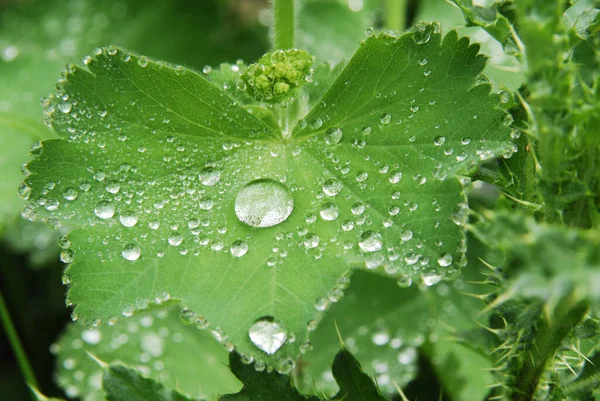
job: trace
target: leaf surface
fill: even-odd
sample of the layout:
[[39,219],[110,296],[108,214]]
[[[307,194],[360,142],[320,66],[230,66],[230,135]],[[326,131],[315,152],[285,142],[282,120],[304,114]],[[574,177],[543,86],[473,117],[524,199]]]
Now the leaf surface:
[[113,364],[106,369],[103,379],[103,387],[108,401],[190,401],[194,398],[189,398],[174,390],[167,390],[163,385],[141,375],[138,371],[119,364]]
[[[216,338],[230,348],[287,371],[308,337],[307,326],[312,326],[339,291],[338,281],[353,267],[375,269],[392,276],[415,276],[430,283],[457,273],[464,257],[465,192],[457,176],[471,172],[481,162],[512,149],[497,98],[489,95],[489,85],[472,86],[485,63],[475,47],[451,32],[442,40],[434,25],[400,38],[372,37],[364,43],[317,106],[289,137],[243,108],[200,75],[115,48],[102,49],[87,63],[87,69],[72,67],[47,105],[53,127],[62,139],[45,141],[28,167],[32,174],[25,181],[32,189],[26,214],[73,227],[64,259],[73,262],[66,272],[70,299],[75,305],[75,315],[86,321],[105,320],[121,314],[128,316],[158,299],[172,298],[207,319]],[[250,339],[249,330],[258,320],[275,321],[287,340],[272,357]]]
[[100,386],[103,373],[101,367],[89,357],[88,353],[109,364],[118,361],[139,371],[169,389],[176,390],[189,396],[209,399],[221,393],[239,390],[239,384],[227,369],[227,351],[211,338],[209,333],[200,330],[194,325],[182,325],[177,308],[169,309],[162,308],[138,314],[129,319],[123,319],[112,326],[104,325],[95,328],[87,329],[80,323],[71,324],[52,350],[57,354],[57,382],[70,397],[81,395],[88,401],[103,401],[105,397]]

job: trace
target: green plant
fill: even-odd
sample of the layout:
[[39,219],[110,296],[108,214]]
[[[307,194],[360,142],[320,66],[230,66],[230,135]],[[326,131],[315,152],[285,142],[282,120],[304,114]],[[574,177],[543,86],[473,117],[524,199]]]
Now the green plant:
[[[219,398],[223,400],[438,398],[453,400],[595,400],[600,396],[598,299],[600,295],[600,233],[597,228],[600,199],[600,104],[598,96],[600,52],[599,5],[592,1],[505,0],[483,8],[465,0],[418,2],[417,17],[441,22],[416,22],[403,34],[408,7],[403,1],[359,2],[273,0],[270,51],[249,66],[241,61],[196,71],[113,46],[97,48],[78,65],[69,64],[54,92],[42,101],[46,122],[56,136],[33,145],[19,192],[24,201],[23,216],[69,233],[59,238],[61,260],[68,264],[63,276],[74,322],[52,349],[59,362],[58,382],[69,398],[124,400]],[[487,35],[492,67],[470,39],[443,27],[459,25],[459,9],[467,22],[460,34]],[[385,8],[383,29],[358,30],[346,21],[374,25],[379,6]],[[30,385],[37,387],[22,352],[18,353]],[[11,132],[22,132],[23,119],[11,118]],[[339,12],[343,15],[324,24],[322,19]],[[11,329],[5,306],[1,320]],[[438,7],[452,10],[440,16]],[[9,335],[19,350],[15,333]]]

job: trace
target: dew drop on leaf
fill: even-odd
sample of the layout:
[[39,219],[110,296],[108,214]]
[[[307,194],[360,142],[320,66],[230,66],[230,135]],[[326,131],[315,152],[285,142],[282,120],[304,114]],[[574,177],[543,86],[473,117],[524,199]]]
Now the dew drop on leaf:
[[213,186],[219,182],[220,178],[220,171],[212,167],[206,167],[200,172],[199,177],[201,183],[206,186]]
[[392,117],[391,114],[387,113],[383,113],[380,118],[380,122],[385,125],[389,124],[391,120]]
[[335,179],[329,179],[324,182],[323,187],[323,192],[328,196],[332,197],[337,196],[340,192],[343,186],[342,182]]
[[119,216],[119,219],[121,223],[124,227],[132,227],[136,225],[138,221],[138,217],[134,214],[131,212],[125,212]]
[[129,244],[125,246],[125,247],[122,251],[122,255],[126,260],[133,261],[137,260],[140,256],[141,254],[141,250],[137,245],[133,244]]
[[249,335],[250,339],[254,345],[266,353],[272,355],[280,349],[287,339],[287,334],[281,325],[268,316],[260,319],[249,328]]
[[107,219],[113,217],[115,213],[115,208],[113,204],[107,201],[100,201],[96,206],[94,210],[94,213],[99,217],[103,219]]
[[343,134],[342,130],[339,128],[331,128],[326,131],[324,138],[327,145],[334,145],[340,142]]
[[448,253],[445,253],[441,255],[440,256],[437,260],[437,262],[440,266],[445,267],[450,266],[452,263],[453,259],[452,255]]
[[249,248],[247,243],[244,242],[240,240],[235,240],[232,244],[230,248],[230,251],[233,256],[237,257],[241,257],[245,255],[248,251]]
[[360,249],[365,252],[374,252],[378,251],[382,249],[382,235],[374,231],[369,230],[362,233],[360,237],[359,244]]
[[293,210],[293,199],[290,192],[286,186],[275,181],[267,179],[261,179],[250,182],[239,191],[235,200],[235,211],[236,215],[240,221],[250,226],[263,228],[274,226],[283,222],[289,217]]
[[327,202],[322,205],[319,212],[322,219],[329,221],[332,221],[336,219],[339,215],[339,211],[338,207],[334,204],[330,202]]

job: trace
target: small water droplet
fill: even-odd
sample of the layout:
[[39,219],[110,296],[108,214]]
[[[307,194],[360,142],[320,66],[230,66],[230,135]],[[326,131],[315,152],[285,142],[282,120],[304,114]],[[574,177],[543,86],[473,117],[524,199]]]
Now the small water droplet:
[[148,58],[145,56],[140,56],[138,60],[138,65],[141,67],[146,67],[148,64]]
[[200,172],[199,177],[200,181],[203,185],[208,186],[213,186],[219,182],[220,178],[220,172],[219,170],[212,167],[206,167]]
[[326,132],[324,137],[326,144],[330,145],[334,145],[340,142],[342,138],[343,134],[343,132],[340,128],[334,127],[336,128],[329,128]]
[[310,233],[306,235],[306,236],[303,243],[306,248],[311,249],[317,247],[319,244],[320,240],[319,236],[313,233]]
[[140,257],[141,253],[141,248],[134,244],[129,244],[125,246],[125,247],[122,251],[122,255],[126,260],[133,261],[137,260]]
[[138,218],[134,213],[130,212],[125,212],[119,216],[119,219],[122,225],[126,227],[132,227],[136,225],[138,221]]
[[94,210],[94,213],[99,217],[103,219],[107,219],[113,217],[115,213],[115,208],[113,204],[107,201],[100,201],[96,206]]
[[272,355],[283,346],[287,338],[287,334],[281,325],[268,316],[260,319],[249,328],[249,335],[250,339],[254,345],[266,353]]
[[359,244],[360,249],[365,252],[374,252],[378,251],[382,249],[382,235],[374,231],[369,230],[362,233],[360,237]]
[[380,116],[380,122],[385,125],[386,125],[390,123],[392,117],[391,114],[387,113],[385,113]]
[[174,233],[172,233],[168,238],[168,243],[173,246],[179,246],[183,241],[183,236],[176,232]]
[[338,195],[343,187],[343,186],[342,182],[335,179],[329,179],[324,182],[322,189],[325,194],[325,195],[333,197]]
[[336,220],[339,215],[339,210],[338,208],[335,204],[328,202],[322,205],[319,212],[321,217],[325,220],[330,221]]
[[71,112],[72,108],[72,103],[68,102],[63,102],[58,104],[58,108],[61,112],[66,114]]
[[447,267],[451,265],[453,260],[453,258],[451,254],[449,253],[445,253],[441,255],[440,256],[437,260],[438,264],[443,267]]
[[284,185],[269,179],[263,179],[250,182],[239,191],[235,200],[235,211],[236,215],[240,221],[253,227],[269,227],[277,225],[284,221],[289,217],[293,210],[293,199],[289,190]]
[[247,243],[244,242],[240,240],[235,240],[232,244],[230,248],[230,251],[233,256],[237,257],[241,257],[245,255],[248,251],[249,248]]
[[64,200],[65,199],[69,201],[72,201],[78,198],[78,192],[76,189],[72,188],[67,188],[63,193]]

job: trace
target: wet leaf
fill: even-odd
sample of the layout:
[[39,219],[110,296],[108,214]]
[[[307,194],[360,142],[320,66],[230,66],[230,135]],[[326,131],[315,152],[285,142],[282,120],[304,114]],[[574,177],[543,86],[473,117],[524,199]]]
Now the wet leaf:
[[[75,305],[74,316],[90,323],[132,313],[158,300],[174,298],[208,321],[214,336],[227,347],[288,373],[308,337],[308,331],[339,291],[340,282],[351,267],[377,269],[391,276],[412,276],[429,284],[457,274],[464,258],[465,187],[469,180],[457,178],[474,170],[480,162],[511,151],[505,112],[497,108],[498,97],[489,95],[489,85],[473,85],[485,62],[477,48],[452,32],[442,41],[435,25],[420,25],[415,32],[398,38],[383,36],[367,39],[313,111],[291,132],[291,126],[280,131],[246,110],[198,74],[116,48],[104,48],[87,61],[87,68],[72,67],[45,106],[60,140],[45,141],[28,167],[32,174],[25,181],[32,189],[25,215],[76,228],[69,235],[70,246],[63,254],[65,262],[73,262],[66,272],[70,299]],[[249,330],[259,321],[265,331],[251,336]]]
[[81,395],[88,401],[100,401],[105,399],[101,386],[102,378],[102,368],[89,357],[88,353],[109,364],[118,361],[131,367],[169,389],[174,389],[189,396],[209,399],[215,395],[239,389],[239,384],[227,369],[227,351],[211,338],[209,333],[199,330],[195,324],[187,325],[183,324],[179,315],[179,307],[169,309],[163,308],[149,312],[141,313],[130,319],[122,319],[111,326],[105,325],[88,329],[79,323],[74,323],[69,326],[52,350],[57,356],[58,383],[70,397]]

